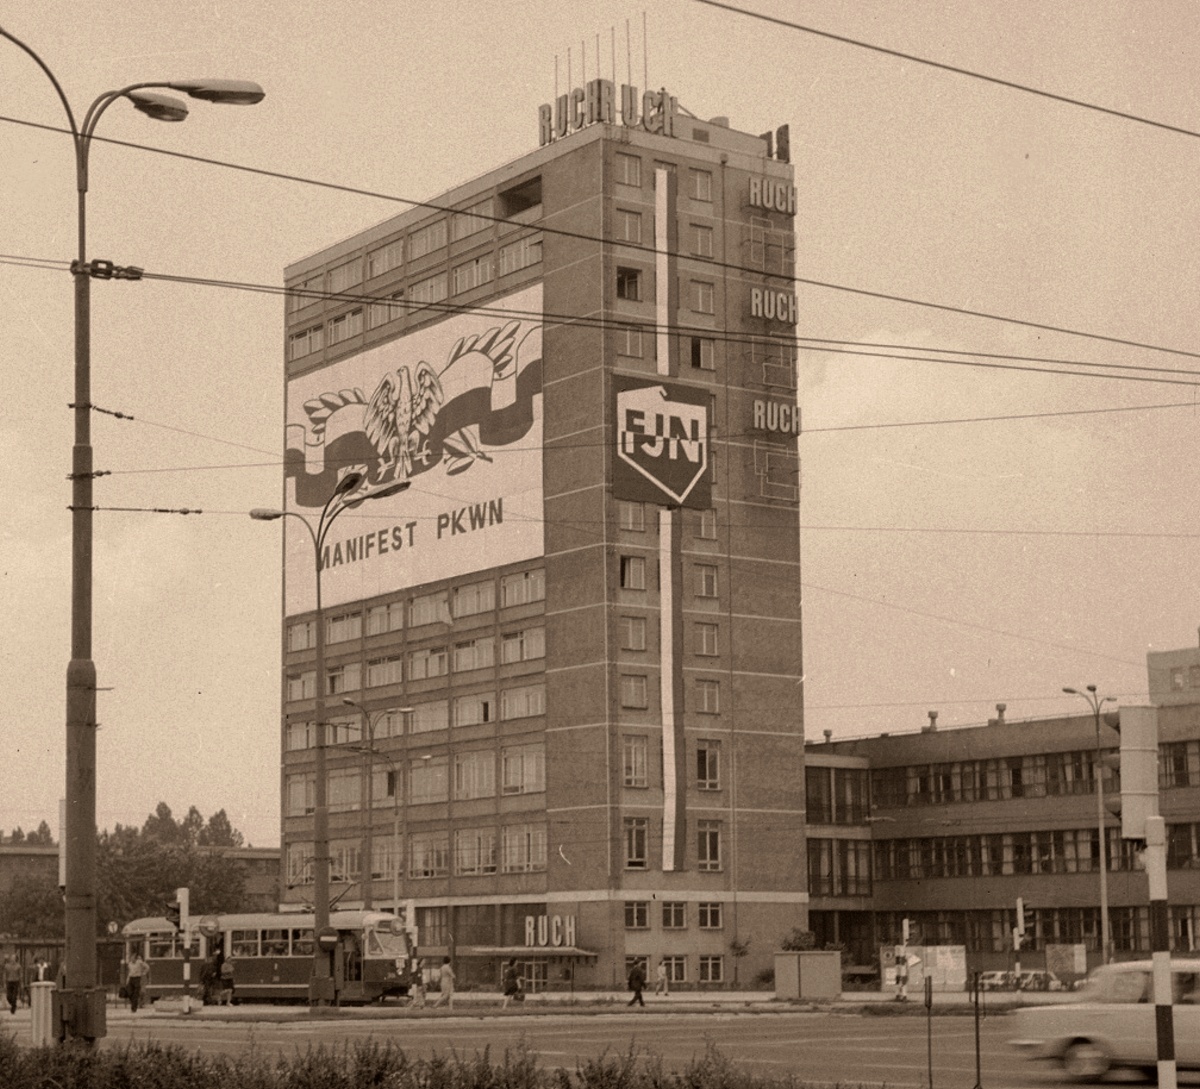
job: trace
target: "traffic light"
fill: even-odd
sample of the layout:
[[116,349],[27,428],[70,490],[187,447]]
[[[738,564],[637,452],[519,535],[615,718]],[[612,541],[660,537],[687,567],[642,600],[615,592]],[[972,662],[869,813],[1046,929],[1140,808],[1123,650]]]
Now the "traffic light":
[[189,925],[189,888],[183,887],[175,890],[175,900],[168,903],[166,910],[166,918],[177,930],[186,931]]
[[1105,715],[1105,722],[1120,734],[1120,797],[1106,799],[1106,807],[1122,820],[1122,839],[1145,840],[1145,818],[1158,815],[1158,734],[1157,709],[1153,707],[1124,707],[1118,712],[1110,712]]
[[902,944],[906,945],[909,944],[911,931],[911,921],[906,917],[902,919]]
[[1034,909],[1024,903],[1023,898],[1019,897],[1016,900],[1016,931],[1023,938],[1027,936],[1031,941],[1034,937],[1036,925]]

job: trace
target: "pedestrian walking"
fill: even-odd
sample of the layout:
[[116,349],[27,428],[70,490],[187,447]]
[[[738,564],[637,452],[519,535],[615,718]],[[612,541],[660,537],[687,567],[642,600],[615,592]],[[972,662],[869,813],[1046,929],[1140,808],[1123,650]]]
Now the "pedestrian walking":
[[516,958],[511,958],[505,966],[502,975],[502,990],[504,997],[504,1007],[506,1008],[510,1001],[522,1001],[521,982],[517,967]]
[[15,1016],[21,989],[21,967],[20,962],[15,953],[10,952],[4,959],[2,969],[5,987],[6,999],[9,1005],[11,1013]]
[[410,974],[410,986],[411,1004],[413,1008],[423,1009],[426,1005],[426,986],[424,976],[423,961],[419,958],[415,958]]
[[440,993],[437,1000],[432,1004],[436,1007],[447,1003],[453,1009],[454,987],[456,978],[449,956],[445,956],[438,973]]
[[143,958],[140,952],[135,951],[131,956],[127,966],[127,986],[131,1012],[136,1013],[142,998],[143,985],[148,980],[149,966]]
[[233,1005],[235,988],[234,959],[230,956],[223,959],[219,970],[220,984],[220,1005]]
[[656,969],[655,995],[661,994],[665,996],[669,996],[669,983],[666,964],[664,960],[660,960]]
[[628,987],[633,994],[627,1005],[632,1006],[636,1004],[645,1009],[645,1005],[642,993],[646,983],[645,971],[640,960],[635,960],[628,975]]

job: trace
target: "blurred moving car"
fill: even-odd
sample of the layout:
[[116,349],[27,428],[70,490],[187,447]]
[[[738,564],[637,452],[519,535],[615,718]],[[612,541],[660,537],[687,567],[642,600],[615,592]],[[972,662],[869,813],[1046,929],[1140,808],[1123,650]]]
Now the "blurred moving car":
[[[1035,1059],[1056,1059],[1068,1075],[1078,1080],[1095,1080],[1114,1067],[1130,1067],[1154,1075],[1157,1061],[1156,1017],[1151,960],[1106,965],[1096,969],[1079,990],[1078,1002],[1022,1008],[1015,1012],[1017,1037],[1009,1042]],[[1171,963],[1174,1036],[1177,1068],[1200,1069],[1200,960],[1178,960]]]
[[1013,972],[994,970],[981,973],[979,979],[979,988],[985,991],[1016,990],[1016,979]]
[[1019,990],[1028,991],[1059,991],[1067,989],[1065,985],[1055,973],[1049,971],[1035,970],[1021,972],[1017,986]]

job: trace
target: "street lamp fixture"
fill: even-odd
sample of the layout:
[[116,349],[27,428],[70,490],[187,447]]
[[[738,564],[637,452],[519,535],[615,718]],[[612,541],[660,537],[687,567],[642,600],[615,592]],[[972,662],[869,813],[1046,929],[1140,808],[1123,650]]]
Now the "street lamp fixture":
[[1106,964],[1111,961],[1111,935],[1108,898],[1106,817],[1103,786],[1104,768],[1101,746],[1101,709],[1105,703],[1116,702],[1113,697],[1098,697],[1096,684],[1087,684],[1084,692],[1071,687],[1063,687],[1063,693],[1079,696],[1087,702],[1092,711],[1095,725],[1095,766],[1094,775],[1097,804],[1098,843],[1099,851],[1101,951],[1102,962]]
[[314,709],[316,735],[315,756],[313,869],[314,873],[314,944],[313,967],[309,990],[310,1004],[326,1005],[336,999],[336,984],[332,973],[329,953],[321,948],[318,939],[321,931],[329,927],[330,903],[330,861],[327,750],[325,651],[326,636],[322,600],[323,545],[332,523],[343,511],[356,507],[365,500],[383,498],[397,494],[410,486],[407,479],[377,490],[354,495],[363,484],[364,474],[351,470],[340,478],[326,502],[315,527],[309,518],[295,511],[270,508],[255,508],[248,513],[251,518],[260,521],[275,521],[290,516],[305,525],[313,546],[316,591],[314,617],[316,630],[314,671],[316,675]]
[[36,63],[51,83],[64,109],[73,141],[77,196],[77,257],[70,266],[74,280],[74,438],[72,462],[72,544],[71,655],[66,678],[66,816],[63,839],[65,858],[65,912],[64,985],[56,996],[55,1035],[89,1043],[106,1034],[105,991],[97,985],[96,918],[96,671],[92,653],[93,450],[91,445],[90,286],[93,271],[86,256],[86,204],[90,144],[100,118],[110,104],[123,98],[155,120],[179,121],[187,117],[187,105],[171,96],[153,93],[152,88],[174,89],[215,102],[257,103],[265,95],[260,86],[246,81],[194,80],[179,85],[162,82],[137,83],[96,97],[79,124],[59,81],[37,52],[0,26],[0,37],[16,45]]

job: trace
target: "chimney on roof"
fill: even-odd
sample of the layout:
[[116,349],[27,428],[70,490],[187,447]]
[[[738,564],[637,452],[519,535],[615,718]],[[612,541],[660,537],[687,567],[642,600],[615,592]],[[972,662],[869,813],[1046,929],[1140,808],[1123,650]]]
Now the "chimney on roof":
[[937,728],[937,720],[939,712],[935,710],[928,711],[929,724],[924,728],[922,732],[935,732]]
[[832,730],[827,728],[823,730],[823,734],[825,742],[828,743],[831,741],[832,735]]
[[1006,709],[1006,704],[1002,703],[996,703],[997,718],[997,724],[1004,724],[1004,716]]

